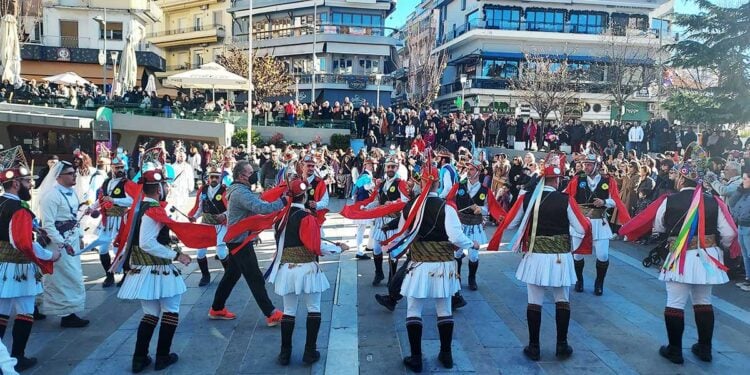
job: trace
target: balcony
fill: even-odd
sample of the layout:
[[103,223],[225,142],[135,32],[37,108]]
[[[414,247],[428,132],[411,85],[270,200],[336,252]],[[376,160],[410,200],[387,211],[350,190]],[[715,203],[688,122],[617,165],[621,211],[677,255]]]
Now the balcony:
[[[317,26],[317,42],[335,42],[397,46],[401,43],[400,36],[397,29],[386,27],[362,26],[353,26],[337,24],[322,24]],[[313,42],[314,26],[310,25],[301,26],[282,29],[263,31],[253,31],[253,48],[268,48],[281,45],[308,44]],[[233,36],[232,42],[242,47],[247,48],[249,36],[246,34]]]
[[44,0],[43,5],[46,7],[54,7],[58,6],[63,7],[88,8],[95,9],[117,9],[130,10],[136,16],[146,23],[158,22],[162,20],[163,13],[160,7],[156,4],[155,0],[122,0],[118,1],[106,0]]
[[[319,73],[315,75],[315,80],[316,84],[345,85],[353,89],[365,89],[369,86],[373,86],[369,89],[374,89],[377,84],[376,79],[374,75],[337,74],[333,73]],[[389,76],[384,76],[381,78],[380,85],[381,90],[386,91],[393,87],[393,79]],[[297,75],[300,85],[310,85],[312,82],[312,75],[308,74]]]
[[[573,38],[576,42],[604,42],[605,34],[610,30],[606,26],[582,25],[567,23],[550,23],[540,22],[506,21],[488,22],[479,20],[471,22],[458,26],[453,30],[449,30],[444,33],[443,37],[438,40],[438,48],[444,46],[457,39],[468,34],[464,39],[474,36],[493,39],[501,38],[515,40],[547,39],[557,41],[569,41]],[[637,29],[612,28],[612,37],[629,43],[658,44],[666,45],[674,42],[676,35],[664,30],[654,29]],[[577,34],[574,36],[565,34]]]
[[[471,78],[471,87],[466,87],[465,92],[468,93],[473,89],[494,90],[514,90],[512,86],[512,80],[505,78]],[[608,89],[609,86],[607,82],[570,82],[571,89],[577,92],[594,93],[600,94],[609,92]],[[462,89],[460,81],[458,81],[441,86],[439,96],[455,93],[461,93]]]
[[[89,48],[78,48],[79,44],[84,44],[88,43],[87,38],[73,37],[62,37],[44,36],[45,45],[28,43],[21,46],[21,56],[22,60],[78,63],[93,64],[99,64],[98,59],[99,49]],[[160,71],[164,70],[165,65],[165,59],[155,52],[153,48],[144,43],[140,43],[136,48],[137,65],[145,67],[155,71]]]
[[202,25],[179,29],[168,30],[147,35],[147,40],[159,47],[164,48],[180,46],[191,46],[197,44],[208,44],[217,43],[225,37],[225,30],[223,25]]

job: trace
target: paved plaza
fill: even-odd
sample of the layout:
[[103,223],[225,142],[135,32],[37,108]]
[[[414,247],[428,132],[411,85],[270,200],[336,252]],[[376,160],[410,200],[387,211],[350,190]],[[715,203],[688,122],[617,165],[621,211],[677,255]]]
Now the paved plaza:
[[[666,296],[663,283],[657,279],[656,268],[645,269],[640,263],[648,248],[613,240],[610,267],[603,297],[593,296],[594,261],[587,259],[585,294],[571,292],[572,317],[569,340],[575,351],[571,359],[561,362],[554,357],[555,334],[554,307],[551,296],[547,296],[542,321],[542,361],[530,362],[520,353],[527,340],[525,286],[513,277],[520,255],[506,252],[482,252],[478,278],[479,291],[462,291],[469,304],[453,314],[456,321],[453,346],[455,365],[452,370],[443,369],[436,360],[439,344],[434,306],[426,310],[423,340],[426,373],[491,374],[563,373],[588,374],[720,374],[743,373],[750,363],[750,294],[741,291],[732,283],[715,288],[716,328],[714,336],[714,362],[699,362],[688,350],[697,338],[692,311],[687,309],[684,342],[685,365],[673,365],[658,355],[657,349],[667,341],[662,314]],[[396,374],[407,373],[401,362],[409,347],[404,324],[406,305],[403,301],[392,314],[380,306],[373,299],[374,293],[386,293],[386,286],[372,287],[373,261],[356,261],[353,251],[337,257],[322,258],[321,263],[333,288],[322,294],[322,322],[318,344],[323,359],[311,367],[302,365],[306,319],[298,319],[294,337],[292,364],[288,367],[278,366],[275,360],[280,344],[279,327],[268,328],[244,281],[239,282],[228,302],[228,308],[239,315],[234,321],[211,321],[206,316],[222,271],[220,264],[209,256],[213,282],[207,287],[197,287],[200,276],[198,270],[187,277],[188,291],[183,295],[179,324],[173,348],[181,360],[164,374]],[[92,323],[84,329],[61,329],[55,316],[35,323],[27,353],[40,359],[40,364],[26,374],[128,374],[137,326],[142,316],[140,304],[116,299],[117,288],[102,289],[101,282],[104,276],[96,253],[83,255],[87,292],[85,317]],[[325,238],[354,243],[355,225],[338,215],[331,214],[325,226]],[[257,250],[263,268],[268,265],[273,254],[272,234],[266,231]],[[268,287],[272,300],[280,308],[282,300]],[[344,201],[332,201],[333,211],[338,211]],[[151,349],[155,349],[158,334],[154,336]],[[297,316],[306,316],[301,308]]]

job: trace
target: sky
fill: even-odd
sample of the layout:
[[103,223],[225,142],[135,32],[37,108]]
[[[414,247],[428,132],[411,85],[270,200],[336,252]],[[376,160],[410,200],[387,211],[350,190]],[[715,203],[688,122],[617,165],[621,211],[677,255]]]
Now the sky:
[[[403,24],[410,13],[417,7],[421,0],[397,0],[397,4],[394,12],[386,20],[386,27],[400,28]],[[697,7],[691,0],[675,0],[675,10],[679,13],[697,13]],[[720,3],[733,0],[718,0],[714,1]]]

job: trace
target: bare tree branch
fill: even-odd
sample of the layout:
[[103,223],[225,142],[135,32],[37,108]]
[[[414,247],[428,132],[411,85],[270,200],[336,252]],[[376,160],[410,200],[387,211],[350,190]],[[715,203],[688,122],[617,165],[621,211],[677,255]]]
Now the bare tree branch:
[[447,63],[447,55],[445,50],[432,54],[437,36],[437,14],[432,12],[429,16],[412,24],[407,28],[405,38],[407,42],[408,55],[407,64],[407,96],[409,105],[415,108],[423,108],[432,104],[439,92],[442,75]]
[[[287,95],[292,93],[295,82],[285,63],[269,54],[262,56],[257,56],[257,49],[253,53],[253,72],[252,83],[254,88],[253,93],[254,97],[260,101],[270,97],[277,96]],[[235,47],[231,47],[223,54],[217,57],[217,63],[223,66],[229,71],[238,75],[247,77],[248,71],[248,51]]]
[[18,28],[19,42],[24,43],[29,41],[34,30],[38,23],[41,22],[42,8],[42,0],[0,0],[0,17],[9,14],[16,16]]

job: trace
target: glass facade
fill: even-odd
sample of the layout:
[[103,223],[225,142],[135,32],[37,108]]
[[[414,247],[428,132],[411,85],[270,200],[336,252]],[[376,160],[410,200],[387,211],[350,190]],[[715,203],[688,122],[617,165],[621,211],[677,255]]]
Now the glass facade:
[[485,7],[485,17],[487,28],[509,30],[519,30],[520,26],[521,8],[503,8]]
[[565,24],[565,10],[557,9],[541,9],[537,8],[531,9],[532,8],[526,10],[526,24],[528,32],[529,31],[563,32]]
[[606,26],[606,20],[607,16],[606,13],[596,12],[588,12],[572,11],[570,14],[570,19],[569,21],[571,33],[596,34],[601,34]]
[[509,79],[518,77],[519,60],[499,59],[484,59],[482,67],[482,77],[486,78]]

